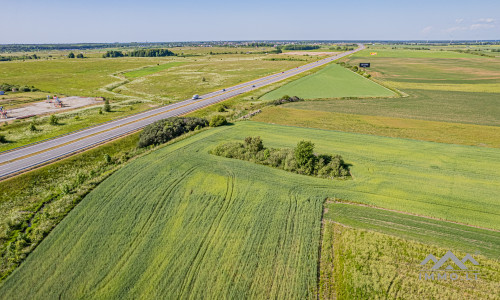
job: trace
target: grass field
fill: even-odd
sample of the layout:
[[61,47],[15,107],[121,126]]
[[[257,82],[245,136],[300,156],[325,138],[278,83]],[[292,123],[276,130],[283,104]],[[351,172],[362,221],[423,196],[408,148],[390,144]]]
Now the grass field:
[[136,70],[123,73],[124,76],[128,78],[135,78],[150,75],[160,71],[166,70],[172,67],[178,66],[183,64],[185,62],[171,62],[167,63],[151,67],[147,67]]
[[[500,262],[472,253],[480,264],[479,280],[420,280],[419,275],[422,268],[419,264],[423,261],[428,254],[433,254],[437,257],[442,257],[449,249],[405,239],[394,235],[388,235],[376,232],[347,227],[331,222],[325,222],[324,226],[320,273],[320,299],[459,299],[494,299],[500,291],[498,283],[500,279]],[[465,256],[465,252],[454,250],[454,254],[461,258]]]
[[284,71],[314,61],[315,57],[305,61],[275,61],[265,60],[261,57],[235,56],[228,55],[225,59],[221,54],[222,58],[205,59],[196,61],[173,68],[165,72],[159,72],[146,77],[140,78],[116,89],[114,91],[123,95],[138,96],[142,96],[150,98],[157,96],[170,100],[182,100],[190,98],[193,94],[203,94],[278,72]]
[[331,64],[316,73],[287,84],[263,96],[262,100],[271,100],[278,99],[284,95],[297,96],[306,99],[320,99],[350,97],[386,97],[395,96],[395,93],[353,72],[335,64]]
[[[441,122],[399,118],[353,114],[349,114],[327,111],[299,109],[294,106],[274,106],[263,109],[261,113],[254,116],[252,120],[276,124],[294,126],[342,131],[393,137],[454,144],[469,145],[485,147],[500,148],[500,132],[499,127],[479,125]],[[314,107],[320,109],[331,104],[327,101],[323,107],[319,105],[324,103],[310,103],[299,105],[305,108]]]

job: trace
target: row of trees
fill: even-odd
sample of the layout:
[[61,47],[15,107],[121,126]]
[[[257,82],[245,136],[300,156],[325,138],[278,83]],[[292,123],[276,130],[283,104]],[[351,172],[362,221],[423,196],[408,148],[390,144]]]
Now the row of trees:
[[288,44],[290,45],[285,45],[281,47],[281,49],[286,50],[313,50],[318,49],[321,47],[318,45],[304,45],[292,44]]
[[251,161],[259,164],[266,165],[296,173],[324,178],[345,178],[350,177],[349,167],[340,155],[314,154],[314,144],[309,141],[300,141],[294,149],[286,148],[277,149],[264,147],[263,142],[260,137],[246,137],[243,143],[237,142],[228,143],[219,145],[211,151],[212,154],[224,157]]
[[0,61],[9,61],[20,60],[24,60],[39,59],[40,57],[35,54],[30,55],[14,56],[0,56]]
[[104,54],[103,55],[104,58],[111,57],[122,57],[126,56],[133,57],[158,57],[175,56],[176,54],[171,51],[167,49],[141,49],[132,51],[125,53],[121,51],[112,50],[108,51]]

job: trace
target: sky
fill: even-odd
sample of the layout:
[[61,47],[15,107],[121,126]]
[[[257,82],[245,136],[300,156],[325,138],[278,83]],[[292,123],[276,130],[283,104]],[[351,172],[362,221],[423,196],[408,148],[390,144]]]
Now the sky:
[[88,42],[156,42],[189,41],[250,40],[487,40],[500,39],[500,0],[444,0],[386,1],[378,0],[337,1],[311,0],[237,1],[215,0],[208,1],[190,0],[167,1],[149,0],[110,0],[63,1],[59,0],[0,0],[0,44],[15,43],[65,43]]

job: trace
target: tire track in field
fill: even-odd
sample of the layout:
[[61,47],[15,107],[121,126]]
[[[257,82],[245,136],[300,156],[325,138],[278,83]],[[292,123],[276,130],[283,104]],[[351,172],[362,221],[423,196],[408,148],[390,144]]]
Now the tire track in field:
[[[284,280],[287,276],[286,272],[286,263],[289,259],[289,257],[283,257],[283,266],[284,270],[281,271],[281,274],[278,269],[279,263],[277,259],[280,253],[287,253],[284,248],[287,246],[287,237],[289,236],[288,232],[293,233],[294,225],[294,221],[297,210],[297,195],[291,190],[288,196],[288,209],[286,213],[286,220],[284,226],[283,235],[279,237],[275,250],[273,262],[277,263],[273,266],[274,272],[273,280],[270,285],[267,294],[270,295],[273,290],[274,284],[277,282],[284,282]],[[279,294],[281,286],[278,284],[275,296]],[[287,255],[292,255],[291,250]],[[281,281],[277,277],[281,276]]]
[[[289,247],[293,245],[287,245],[287,243],[290,243],[287,238],[294,235],[295,225],[295,219],[297,215],[298,201],[297,197],[297,193],[291,191],[290,196],[290,207],[287,216],[287,221],[285,225],[285,236],[283,241],[283,245],[280,250],[287,250],[282,248],[284,246],[290,248],[290,250],[294,250]],[[291,261],[290,255],[291,256],[298,254],[293,251],[284,252],[288,254],[284,263],[284,267],[287,268],[287,262]],[[281,282],[283,283],[288,275],[286,272],[282,272],[281,277]],[[283,286],[279,284],[276,295],[280,295],[280,291]],[[292,240],[293,242],[293,237]]]
[[201,242],[189,267],[183,280],[178,298],[179,299],[184,299],[189,297],[190,289],[194,282],[194,275],[197,274],[202,265],[205,256],[209,248],[208,246],[211,245],[220,226],[220,222],[226,214],[234,199],[233,195],[235,184],[235,177],[234,172],[228,171],[229,175],[227,179],[226,190],[224,197],[222,198],[223,204],[217,213],[217,214],[210,225],[205,236]]
[[94,292],[95,295],[102,291],[106,286],[123,267],[129,259],[136,251],[143,240],[143,238],[155,223],[154,221],[156,220],[165,206],[169,202],[167,198],[171,195],[175,188],[188,176],[197,168],[193,166],[176,178],[162,194],[157,202],[153,205],[152,210],[140,229],[130,243],[130,245],[115,265],[106,275],[101,281]]

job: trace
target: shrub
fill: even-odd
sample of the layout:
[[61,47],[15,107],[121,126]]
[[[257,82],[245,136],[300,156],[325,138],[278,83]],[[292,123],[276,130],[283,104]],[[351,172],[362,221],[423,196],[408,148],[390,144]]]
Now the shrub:
[[59,121],[57,116],[55,115],[51,115],[49,118],[49,123],[52,125],[58,125],[58,121]]
[[76,58],[84,58],[84,55],[82,53],[78,53],[80,54],[77,54]]
[[75,54],[72,52],[71,51],[68,55],[68,58],[75,58]]
[[215,127],[222,126],[227,124],[227,121],[225,117],[221,115],[217,115],[211,118],[210,123],[209,122],[210,127]]
[[105,112],[109,112],[111,111],[111,107],[108,99],[106,99],[104,103],[103,109]]
[[8,142],[5,136],[6,135],[0,134],[0,143],[7,143]]
[[37,130],[36,126],[34,122],[31,122],[29,126],[29,130],[33,132],[36,131],[37,131]]

